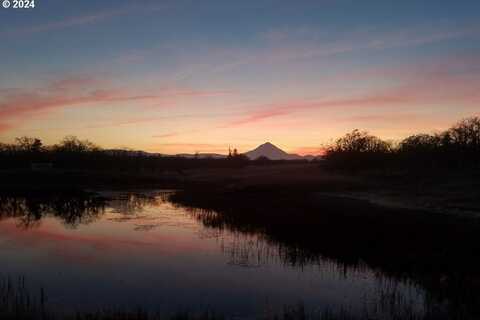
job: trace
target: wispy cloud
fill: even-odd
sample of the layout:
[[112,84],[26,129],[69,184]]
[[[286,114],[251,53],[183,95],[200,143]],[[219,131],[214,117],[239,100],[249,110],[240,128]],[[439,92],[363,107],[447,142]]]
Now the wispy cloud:
[[354,107],[360,107],[398,104],[408,102],[410,97],[393,94],[391,95],[386,94],[373,94],[362,97],[330,99],[310,100],[294,100],[266,106],[259,106],[256,108],[251,113],[230,122],[222,127],[234,127],[252,124],[275,117],[283,116],[291,114],[295,112],[311,109],[317,109],[339,107],[345,107],[349,108]]
[[117,17],[141,11],[146,12],[158,11],[169,7],[165,4],[158,5],[149,5],[141,4],[143,5],[132,4],[118,8],[98,12],[94,12],[82,15],[66,17],[65,18],[36,25],[23,27],[14,27],[1,31],[0,32],[0,36],[19,36],[51,31],[59,30],[72,27],[93,24],[105,21]]
[[[108,81],[89,76],[68,76],[51,82],[42,87],[34,89],[2,89],[2,97],[0,97],[0,131],[5,131],[24,121],[31,120],[37,115],[68,107],[75,107],[87,105],[102,105],[114,102],[120,103],[129,102],[135,102],[142,106],[147,105],[157,106],[166,101],[172,101],[171,98],[193,97],[197,98],[217,96],[229,93],[221,90],[207,91],[184,89],[159,89],[154,91],[146,92],[125,88],[109,86]],[[151,117],[124,121],[128,124],[137,121],[153,121]]]
[[199,143],[184,143],[181,142],[177,143],[164,143],[152,145],[149,149],[155,151],[159,151],[172,154],[183,152],[188,153],[202,152],[203,153],[216,153],[227,154],[229,145],[225,144],[221,144]]
[[176,97],[180,96],[187,97],[215,97],[220,96],[229,95],[234,93],[234,91],[228,90],[195,90],[177,89],[173,88],[175,89],[163,89],[162,92],[162,96],[167,97],[171,96],[172,97]]
[[152,135],[153,138],[169,138],[174,137],[179,135],[179,133],[175,132],[171,132],[173,133],[168,133],[162,134]]
[[234,120],[222,127],[232,127],[244,125],[257,122],[274,117],[285,115],[290,113],[287,107],[281,107],[275,108],[276,107],[266,110],[256,111],[244,117],[237,120]]
[[84,93],[70,94],[59,92],[48,93],[30,92],[25,92],[17,94],[7,95],[0,104],[0,117],[4,120],[14,118],[20,118],[28,114],[32,114],[54,109],[91,103],[116,102],[138,100],[149,100],[158,98],[158,96],[152,95],[138,95],[120,90],[111,90],[106,89],[89,91]]
[[259,34],[259,44],[252,48],[237,47],[225,48],[219,48],[212,53],[215,57],[215,63],[197,63],[190,68],[196,69],[187,71],[190,76],[197,72],[220,73],[237,69],[246,65],[290,63],[297,60],[317,59],[364,51],[373,51],[412,47],[447,41],[472,36],[480,37],[480,25],[459,27],[446,27],[434,29],[425,27],[409,28],[401,30],[361,30],[343,34],[337,39],[332,40],[323,33],[313,28],[286,29],[274,30]]
[[0,132],[6,131],[12,128],[12,125],[7,123],[1,123],[0,121]]
[[[142,124],[147,123],[160,122],[166,120],[172,121],[174,120],[178,121],[184,119],[211,119],[221,117],[229,117],[241,114],[240,112],[221,112],[217,113],[200,113],[178,114],[172,114],[160,116],[155,116],[133,117],[126,120],[117,120],[113,121],[96,123],[81,127],[84,128],[101,128],[110,127],[125,126]],[[195,130],[190,130],[181,132],[176,132],[177,136],[186,132],[192,132]],[[154,135],[151,137],[158,137],[163,134],[159,134],[159,136]]]
[[75,90],[82,87],[86,87],[86,88],[94,86],[101,86],[106,84],[106,80],[100,77],[95,77],[91,75],[70,75],[51,81],[46,89],[51,90],[61,90],[66,91]]
[[[459,56],[457,60],[448,59],[421,66],[416,65],[379,69],[369,72],[365,72],[355,75],[349,75],[346,79],[353,82],[362,80],[367,81],[375,79],[395,79],[397,83],[382,89],[373,89],[362,95],[347,97],[338,96],[333,98],[296,99],[288,101],[281,101],[265,105],[251,106],[247,107],[251,111],[232,120],[222,127],[227,128],[253,124],[270,119],[289,115],[307,110],[315,110],[337,108],[341,109],[374,107],[398,109],[402,107],[414,108],[422,105],[431,106],[435,104],[442,105],[448,104],[460,106],[473,105],[480,102],[480,75],[479,70],[475,69],[478,58],[472,57],[464,59]],[[355,121],[371,121],[380,120],[381,115],[365,115],[363,120],[360,115]],[[403,114],[404,118],[408,118],[412,114]]]
[[338,121],[354,122],[358,122],[362,123],[369,122],[381,122],[404,121],[413,121],[419,118],[421,116],[417,113],[396,113],[392,114],[375,114],[359,115],[343,117],[339,117]]
[[129,7],[113,10],[94,13],[78,16],[68,17],[58,21],[47,22],[47,23],[31,26],[20,28],[17,27],[5,30],[0,32],[0,36],[18,36],[37,33],[57,30],[75,26],[79,26],[83,25],[96,23],[113,17],[127,14],[133,8]]
[[418,26],[411,28],[392,30],[365,29],[343,34],[339,40],[328,40],[327,33],[318,30],[314,28],[304,28],[272,30],[259,36],[265,36],[269,44],[267,47],[275,48],[279,49],[283,47],[287,50],[276,50],[277,54],[273,56],[281,59],[300,58],[306,58],[316,56],[326,56],[363,50],[378,50],[414,46],[451,40],[469,36],[480,35],[480,25],[472,25],[474,26],[454,27],[438,27],[434,29],[427,27]]

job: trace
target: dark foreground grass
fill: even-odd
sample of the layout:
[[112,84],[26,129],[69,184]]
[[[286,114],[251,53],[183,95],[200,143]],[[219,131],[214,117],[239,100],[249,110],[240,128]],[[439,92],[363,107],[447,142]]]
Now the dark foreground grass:
[[[240,319],[236,317],[228,317],[210,310],[199,312],[187,312],[183,311],[170,314],[164,314],[148,312],[141,309],[127,311],[108,309],[92,312],[68,312],[59,313],[48,305],[43,289],[39,290],[38,294],[32,294],[27,287],[23,277],[18,278],[2,277],[0,281],[0,319],[5,320],[209,320]],[[434,320],[451,319],[437,312],[430,312],[420,315],[405,304],[395,304],[393,309],[391,305],[392,301],[386,300],[377,307],[381,308],[387,305],[391,309],[388,315],[365,311],[360,314],[355,315],[342,310],[336,312],[326,309],[319,312],[307,311],[302,303],[284,307],[282,312],[274,313],[265,313],[261,315],[248,317],[248,319],[275,320],[367,320],[377,319],[404,320]]]

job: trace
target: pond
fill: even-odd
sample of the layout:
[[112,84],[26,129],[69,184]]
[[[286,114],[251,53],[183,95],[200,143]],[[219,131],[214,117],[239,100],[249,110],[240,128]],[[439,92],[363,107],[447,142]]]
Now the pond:
[[388,316],[395,307],[416,314],[424,313],[426,293],[411,281],[390,278],[378,270],[373,270],[365,265],[347,266],[320,256],[301,263],[292,263],[283,245],[275,242],[260,232],[237,231],[219,224],[208,223],[217,213],[178,206],[168,200],[169,191],[144,192],[104,192],[101,197],[80,195],[63,197],[0,196],[0,275],[6,277],[25,277],[29,289],[36,294],[42,287],[48,307],[59,312],[88,311],[109,308],[140,309],[169,313],[181,311],[197,312],[211,310],[229,317],[248,318],[280,313],[287,307],[300,304],[309,312],[346,312],[354,314],[364,313]]

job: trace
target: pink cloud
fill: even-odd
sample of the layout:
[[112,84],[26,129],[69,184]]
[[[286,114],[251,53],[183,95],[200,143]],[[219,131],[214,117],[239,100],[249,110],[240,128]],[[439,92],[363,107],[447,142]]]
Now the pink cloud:
[[160,134],[156,135],[152,135],[153,138],[167,138],[174,137],[179,135],[179,133],[174,132],[172,133]]
[[414,113],[407,113],[405,114],[384,114],[380,115],[378,114],[360,115],[345,117],[339,119],[340,121],[344,121],[351,122],[349,121],[358,122],[367,122],[390,121],[410,121],[414,119],[418,119],[421,115]]
[[[153,135],[152,134],[152,138],[166,138],[175,137],[184,134],[189,134],[201,132],[203,130],[196,129],[192,129],[190,130],[185,130],[181,132],[171,132],[163,134]],[[194,143],[193,145],[195,145]]]
[[273,108],[268,110],[260,111],[253,112],[252,114],[240,119],[236,120],[235,120],[224,126],[222,127],[233,127],[258,122],[262,120],[284,115],[289,114],[289,111],[284,107],[277,108],[279,109]]
[[[475,63],[478,62],[478,57],[468,57],[464,59],[449,59],[432,63],[425,66],[409,66],[405,67],[380,69],[357,75],[357,80],[353,77],[349,81],[368,80],[373,78],[402,80],[400,84],[363,95],[348,97],[341,97],[326,99],[312,99],[308,100],[302,99],[248,107],[252,111],[228,123],[224,128],[246,125],[306,110],[315,110],[329,108],[350,108],[379,107],[384,108],[407,106],[405,107],[431,106],[435,104],[443,105],[447,103],[461,107],[476,106],[480,101],[480,76],[475,69]],[[387,120],[385,115],[365,115],[349,120],[364,121],[374,121]],[[397,115],[397,121],[401,118],[408,120],[413,114]]]
[[[223,117],[235,115],[240,114],[237,112],[227,112],[223,113],[222,112],[218,113],[208,113],[196,114],[192,113],[188,114],[178,114],[161,116],[133,118],[128,120],[124,120],[107,122],[92,124],[82,127],[83,128],[100,128],[121,126],[128,125],[135,125],[143,123],[148,123],[159,122],[164,120],[168,120],[172,121],[173,119],[177,120],[180,119],[195,118],[193,119],[206,118],[211,119],[215,117]],[[182,131],[182,133],[190,133],[197,132],[200,130],[190,130],[186,131]],[[171,100],[170,104],[174,104],[175,100]],[[180,132],[176,132],[175,135],[180,135]],[[153,135],[154,138],[160,136]]]
[[167,87],[161,89],[162,97],[168,98],[169,97],[215,97],[234,94],[236,92],[229,90],[197,90],[177,88],[176,87],[172,88]]
[[149,149],[153,151],[157,151],[159,150],[163,152],[169,153],[173,153],[175,154],[185,152],[192,153],[199,152],[206,153],[204,152],[211,153],[216,153],[227,154],[229,145],[225,144],[220,144],[198,143],[164,143],[152,145]]
[[149,100],[158,98],[158,96],[150,95],[137,95],[121,90],[113,90],[108,89],[100,90],[88,91],[84,93],[80,92],[76,92],[71,94],[63,92],[52,92],[48,93],[30,92],[26,92],[8,95],[0,103],[0,116],[4,119],[22,119],[24,116],[38,113],[38,112],[90,103],[100,103],[116,101]]
[[148,123],[155,122],[161,119],[162,118],[154,117],[147,117],[143,118],[140,118],[128,120],[121,121],[117,121],[105,123],[93,124],[85,126],[85,128],[91,128],[89,129],[99,128],[103,128],[111,126],[112,126],[135,125],[143,123]]
[[12,125],[11,125],[7,123],[0,123],[0,132],[6,131],[12,128]]
[[[297,100],[281,103],[268,105],[267,108],[259,111],[255,111],[237,120],[232,121],[223,127],[233,127],[246,125],[269,119],[275,117],[287,115],[299,111],[310,109],[316,109],[336,107],[360,107],[371,106],[388,105],[404,103],[409,101],[409,97],[398,95],[379,94],[379,95],[372,94],[364,97],[328,99],[322,100]],[[258,106],[261,108],[265,108],[265,106]]]
[[[158,106],[161,102],[164,107],[168,101],[172,104],[176,101],[172,98],[191,97],[198,98],[216,96],[230,93],[230,91],[215,90],[209,91],[186,89],[157,89],[155,93],[134,91],[133,89],[119,88],[113,88],[109,87],[108,81],[89,76],[69,76],[51,82],[40,88],[32,89],[1,89],[2,97],[0,97],[0,117],[2,121],[1,131],[5,131],[14,127],[13,123],[17,125],[24,121],[29,120],[41,114],[68,107],[76,107],[88,104],[104,104],[114,102],[120,103],[132,101]],[[156,120],[150,117],[145,117],[121,122],[115,125],[130,124]]]

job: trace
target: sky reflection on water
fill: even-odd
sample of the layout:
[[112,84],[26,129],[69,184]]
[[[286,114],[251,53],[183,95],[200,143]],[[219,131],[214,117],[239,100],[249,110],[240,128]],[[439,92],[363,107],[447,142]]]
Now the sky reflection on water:
[[326,307],[356,311],[378,306],[385,294],[398,293],[403,301],[413,302],[413,308],[422,309],[424,293],[415,286],[389,279],[366,267],[344,268],[333,261],[320,259],[315,263],[299,266],[292,266],[282,258],[279,246],[266,240],[263,235],[242,233],[229,230],[204,227],[196,212],[175,206],[160,195],[145,198],[134,194],[112,193],[115,198],[98,207],[96,214],[80,223],[69,223],[56,214],[51,214],[47,204],[40,219],[27,226],[22,222],[29,206],[13,213],[4,205],[0,207],[0,256],[2,263],[0,275],[25,275],[31,288],[44,287],[48,297],[48,303],[62,310],[93,310],[106,307],[134,308],[140,306],[145,309],[165,311],[213,309],[218,312],[240,316],[257,315],[279,310],[285,306],[303,302],[309,310],[320,310]]

